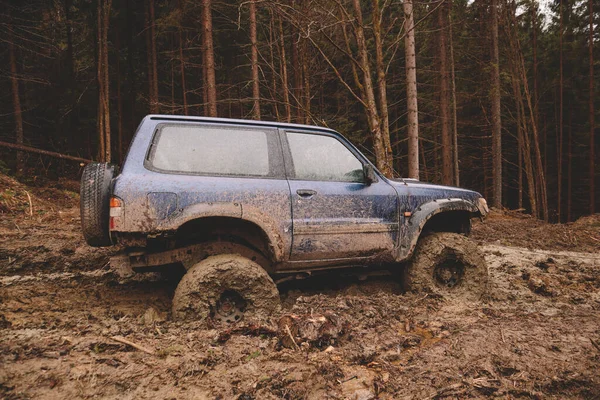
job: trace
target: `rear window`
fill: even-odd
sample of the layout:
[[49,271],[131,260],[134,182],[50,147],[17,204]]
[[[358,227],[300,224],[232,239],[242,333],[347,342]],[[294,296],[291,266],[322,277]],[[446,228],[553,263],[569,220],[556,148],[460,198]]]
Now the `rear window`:
[[268,132],[258,129],[230,127],[183,125],[164,125],[159,128],[154,138],[149,156],[149,160],[153,168],[161,171],[207,175],[220,175],[269,176],[269,157]]

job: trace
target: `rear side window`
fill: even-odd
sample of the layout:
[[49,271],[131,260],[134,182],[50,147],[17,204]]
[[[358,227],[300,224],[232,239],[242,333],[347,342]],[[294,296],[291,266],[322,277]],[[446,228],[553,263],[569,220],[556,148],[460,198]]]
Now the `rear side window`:
[[149,162],[154,169],[167,172],[198,174],[200,175],[271,176],[275,174],[270,167],[270,152],[276,151],[271,132],[253,128],[191,125],[162,125],[155,135],[149,155]]

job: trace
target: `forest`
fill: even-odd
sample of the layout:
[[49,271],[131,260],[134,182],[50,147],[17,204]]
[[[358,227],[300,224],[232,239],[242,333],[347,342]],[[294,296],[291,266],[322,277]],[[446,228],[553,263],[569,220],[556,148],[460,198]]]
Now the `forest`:
[[[341,132],[365,153],[385,175],[460,186],[480,191],[495,208],[520,209],[549,222],[568,222],[597,211],[599,203],[596,127],[600,91],[597,87],[600,3],[593,0],[229,0],[121,0],[2,0],[0,31],[0,171],[26,180],[64,176],[77,177],[85,160],[122,162],[137,125],[145,115],[153,113],[270,120],[327,126]],[[71,159],[56,158],[31,149],[70,155]]]

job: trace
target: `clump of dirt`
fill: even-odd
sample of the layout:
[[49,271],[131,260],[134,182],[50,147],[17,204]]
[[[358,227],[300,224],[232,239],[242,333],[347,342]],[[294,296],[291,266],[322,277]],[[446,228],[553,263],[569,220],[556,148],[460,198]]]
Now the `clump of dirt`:
[[554,250],[562,251],[571,250],[594,252],[600,251],[600,213],[580,218],[575,222],[562,224],[552,224],[536,219],[529,215],[514,211],[508,211],[492,210],[484,222],[474,222],[472,237],[481,244],[491,243],[509,246],[525,247],[531,249]]

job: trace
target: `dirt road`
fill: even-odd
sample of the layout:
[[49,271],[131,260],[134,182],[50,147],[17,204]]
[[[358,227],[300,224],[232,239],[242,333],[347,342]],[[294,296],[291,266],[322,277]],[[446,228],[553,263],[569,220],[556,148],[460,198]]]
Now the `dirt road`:
[[[494,223],[504,229],[505,218],[475,229],[475,239],[483,243],[491,280],[488,300],[474,303],[458,303],[420,294],[402,294],[399,285],[388,278],[360,280],[353,278],[339,279],[334,275],[281,286],[284,313],[309,314],[334,313],[345,321],[346,333],[334,343],[290,349],[281,346],[278,338],[267,333],[237,332],[225,341],[222,328],[179,323],[169,320],[169,310],[174,284],[151,275],[121,280],[107,264],[109,252],[86,247],[79,234],[77,209],[36,215],[3,215],[0,224],[0,360],[0,398],[13,399],[43,398],[188,399],[337,399],[548,398],[600,399],[600,254],[593,252],[594,237],[585,252],[529,249],[508,245],[494,237]],[[595,224],[577,228],[587,236],[597,228]]]

